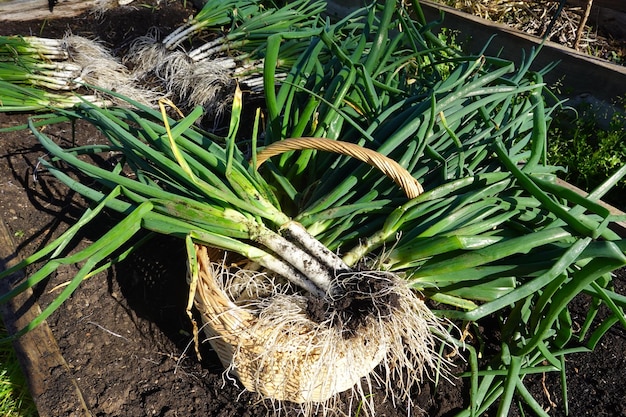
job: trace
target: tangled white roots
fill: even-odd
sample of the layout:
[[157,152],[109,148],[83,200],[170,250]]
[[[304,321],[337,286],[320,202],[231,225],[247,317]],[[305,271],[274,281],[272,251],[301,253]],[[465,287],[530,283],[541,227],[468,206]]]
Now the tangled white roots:
[[187,52],[179,49],[173,50],[167,49],[163,43],[158,41],[156,33],[136,39],[131,45],[124,62],[133,68],[133,76],[139,80],[147,80],[154,76],[159,81],[166,95],[175,98],[180,104],[191,107],[202,105],[210,116],[221,116],[231,103],[236,84],[235,73],[236,63],[229,57],[217,57],[201,61],[193,61]]
[[[349,317],[335,303],[346,304],[343,300],[329,300],[321,322],[312,318],[310,297],[295,293],[291,284],[279,282],[263,273],[235,268],[225,268],[223,263],[210,263],[205,247],[198,246],[199,280],[195,300],[203,318],[205,332],[227,370],[238,377],[245,388],[273,401],[277,410],[282,408],[281,400],[297,403],[302,414],[309,415],[314,411],[333,415],[339,393],[351,390],[353,399],[361,403],[361,415],[375,415],[374,403],[370,393],[373,386],[381,387],[387,400],[411,403],[411,389],[421,383],[429,370],[441,365],[442,360],[436,352],[437,339],[433,336],[432,327],[444,331],[439,321],[404,281],[391,274],[378,272],[367,273],[359,272],[359,278],[377,282],[375,291],[347,291],[344,296],[356,300],[357,307],[368,303],[368,311],[354,323],[349,323]],[[344,286],[355,279],[347,275],[337,277],[336,285]]]
[[[80,66],[81,70],[80,76],[76,81],[86,83],[107,90],[113,91],[146,105],[154,105],[162,95],[147,88],[139,87],[137,78],[116,58],[112,56],[109,50],[99,43],[80,36],[68,35],[63,38],[63,47],[68,53],[70,61]],[[121,105],[127,105],[126,100],[119,100],[113,97],[106,97]]]

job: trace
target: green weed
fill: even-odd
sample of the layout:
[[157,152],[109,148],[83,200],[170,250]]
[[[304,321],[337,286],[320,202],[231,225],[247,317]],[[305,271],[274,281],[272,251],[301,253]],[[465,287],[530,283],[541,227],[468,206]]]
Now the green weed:
[[[20,368],[18,360],[11,344],[0,344],[0,416],[11,417],[34,417],[38,415],[36,407],[28,390],[26,380]],[[6,331],[0,319],[0,338],[6,337]]]
[[[562,111],[555,119],[552,124],[548,136],[548,157],[551,163],[564,167],[565,171],[561,176],[565,180],[586,190],[592,190],[626,162],[626,98],[621,98],[612,111],[595,104],[582,104],[575,110],[571,109]],[[607,202],[624,206],[623,192],[626,188],[626,181],[622,180],[618,185],[606,198]]]

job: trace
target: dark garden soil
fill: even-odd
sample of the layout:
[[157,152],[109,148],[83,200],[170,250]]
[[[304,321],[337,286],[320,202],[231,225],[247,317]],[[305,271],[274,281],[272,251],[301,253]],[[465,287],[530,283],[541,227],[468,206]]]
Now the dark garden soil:
[[[121,264],[84,282],[69,300],[47,319],[63,355],[84,396],[88,407],[95,416],[262,416],[274,414],[255,395],[244,391],[223,375],[223,369],[207,342],[202,345],[202,361],[197,360],[191,345],[191,326],[184,310],[187,302],[186,258],[183,242],[162,236],[150,242]],[[20,254],[24,256],[42,247],[78,219],[88,204],[37,167],[37,159],[46,155],[30,131],[0,133],[0,217],[12,234]],[[610,332],[594,353],[571,355],[568,365],[568,388],[570,416],[626,416],[623,401],[624,377],[626,373],[626,336],[624,330],[616,329]],[[170,30],[194,12],[176,3],[162,3],[157,7],[132,6],[118,9],[99,18],[87,15],[71,19],[0,26],[0,34],[33,34],[58,38],[70,30],[75,34],[100,39],[116,49],[135,36],[145,34],[150,27],[155,26]],[[381,392],[373,392],[379,416],[451,416],[467,403],[467,382],[451,376],[451,381],[440,381],[437,387],[427,381],[413,400],[425,412],[386,402]],[[564,416],[564,411],[558,375],[545,375],[529,383],[536,398],[555,416]],[[97,143],[100,137],[88,126],[79,122],[74,129],[69,125],[55,125],[46,129],[46,134],[64,145]],[[35,290],[40,305],[46,306],[59,292],[58,286],[68,281],[76,270],[73,265],[60,269],[49,281]],[[97,223],[84,231],[84,240],[75,242],[77,249],[98,238],[116,220],[107,214],[99,217]],[[60,389],[55,395],[55,416],[77,415],[62,401],[66,393]],[[0,115],[0,127],[24,125],[28,115]],[[584,318],[585,297],[580,297],[572,307],[577,326]],[[341,409],[354,415],[359,405],[346,402]],[[626,277],[620,277],[622,293],[626,292]],[[459,360],[454,372],[461,372],[465,365]],[[297,415],[287,407],[285,415]]]

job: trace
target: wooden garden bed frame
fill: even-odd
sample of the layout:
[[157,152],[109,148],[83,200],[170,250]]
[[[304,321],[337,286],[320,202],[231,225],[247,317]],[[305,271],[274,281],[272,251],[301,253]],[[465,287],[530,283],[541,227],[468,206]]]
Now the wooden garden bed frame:
[[[540,69],[554,62],[559,62],[557,68],[547,74],[544,80],[550,85],[559,84],[564,96],[574,99],[584,99],[593,98],[605,103],[611,103],[616,97],[626,97],[626,67],[613,64],[607,61],[587,55],[553,42],[545,42],[540,53],[533,63],[533,69]],[[466,52],[479,52],[488,44],[485,54],[496,55],[515,62],[521,62],[523,50],[528,56],[532,48],[537,48],[542,43],[540,38],[520,32],[507,26],[461,12],[459,10],[426,0],[420,0],[427,21],[438,20],[443,12],[443,27],[459,32],[458,41],[466,44]]]
[[4,3],[0,3],[0,22],[5,21],[27,21],[71,17],[77,16],[93,8],[96,2],[95,0],[58,0],[54,5],[51,12],[49,0],[14,0]]

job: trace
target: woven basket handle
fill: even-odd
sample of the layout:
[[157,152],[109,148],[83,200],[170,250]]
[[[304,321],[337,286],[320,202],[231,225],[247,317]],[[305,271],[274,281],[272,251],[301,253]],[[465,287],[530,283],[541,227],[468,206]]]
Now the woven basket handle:
[[368,164],[380,170],[402,188],[409,199],[415,198],[424,191],[420,183],[405,169],[395,161],[377,152],[352,143],[322,138],[301,137],[299,138],[291,138],[275,142],[267,146],[257,154],[257,164],[256,169],[268,159],[272,157],[288,151],[310,149],[332,152],[352,157]]

